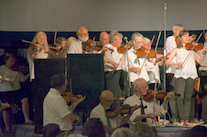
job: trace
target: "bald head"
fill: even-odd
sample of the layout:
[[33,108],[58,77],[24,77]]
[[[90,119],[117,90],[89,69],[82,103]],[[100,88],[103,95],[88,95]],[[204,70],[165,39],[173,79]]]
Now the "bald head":
[[103,90],[100,96],[100,102],[102,106],[106,109],[109,109],[110,108],[112,103],[114,99],[113,93],[112,92],[108,90],[104,90],[104,92]]
[[80,26],[77,31],[77,35],[78,39],[82,41],[82,42],[86,42],[88,40],[89,36],[88,35],[88,31],[84,26]]
[[101,32],[99,38],[100,41],[103,46],[109,43],[109,34],[106,32]]
[[135,80],[133,84],[134,84],[134,87],[135,91],[134,91],[136,95],[140,97],[144,97],[147,93],[148,89],[148,85],[145,79],[141,78],[140,78],[136,80]]
[[109,98],[113,98],[113,93],[112,92],[108,90],[105,90],[101,92],[100,98],[104,98],[105,99]]

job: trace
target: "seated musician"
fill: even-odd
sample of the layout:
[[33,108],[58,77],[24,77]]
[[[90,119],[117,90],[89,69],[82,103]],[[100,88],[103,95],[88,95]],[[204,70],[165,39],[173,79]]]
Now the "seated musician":
[[67,80],[64,74],[61,73],[53,75],[51,82],[51,87],[49,91],[44,99],[43,106],[43,126],[53,123],[58,124],[62,132],[63,131],[68,131],[73,129],[72,124],[73,123],[75,124],[79,122],[79,118],[77,115],[73,114],[73,110],[75,109],[77,105],[85,99],[86,98],[81,95],[79,95],[78,99],[70,106],[69,107],[64,99],[61,95],[64,95],[67,85]]
[[[17,104],[20,102],[22,103],[22,110],[24,117],[25,123],[29,124],[34,123],[30,120],[29,115],[29,101],[27,93],[23,90],[22,91],[20,83],[25,81],[28,80],[30,75],[28,74],[24,76],[25,75],[21,72],[13,70],[13,66],[15,65],[16,61],[15,56],[11,53],[6,53],[4,56],[4,65],[0,66],[0,100],[3,102],[7,102],[12,105]],[[5,131],[7,132],[11,132],[10,117],[11,115],[9,107],[8,109],[4,109],[2,113],[5,126]]]
[[128,115],[125,117],[124,118],[120,115],[116,115],[112,118],[109,117],[107,113],[107,110],[111,108],[112,102],[114,101],[114,97],[112,92],[108,90],[103,90],[100,96],[100,103],[91,111],[90,118],[100,118],[104,126],[105,131],[110,133],[111,132],[115,131],[116,129],[125,124],[126,124],[135,108],[131,109]]
[[[155,122],[153,122],[153,119],[155,119],[155,116],[164,115],[167,111],[168,102],[169,98],[175,94],[171,92],[167,93],[167,94],[164,98],[163,104],[160,106],[159,106],[156,104],[155,103],[154,114],[153,113],[153,109],[154,103],[150,100],[148,101],[143,99],[144,97],[147,93],[148,89],[148,85],[145,79],[141,78],[140,78],[136,80],[135,79],[133,86],[134,84],[134,95],[127,98],[124,102],[124,104],[128,104],[131,106],[137,105],[140,106],[145,106],[140,108],[136,110],[135,110],[130,118],[130,122],[134,123],[139,121],[146,122],[147,122],[147,124],[151,126],[155,124]],[[148,108],[143,108],[146,106]]]
[[103,53],[109,49],[107,47],[103,47],[108,44],[109,44],[109,34],[106,32],[104,31],[100,33],[99,38],[101,45],[103,46],[101,50],[99,51],[95,51],[95,53]]

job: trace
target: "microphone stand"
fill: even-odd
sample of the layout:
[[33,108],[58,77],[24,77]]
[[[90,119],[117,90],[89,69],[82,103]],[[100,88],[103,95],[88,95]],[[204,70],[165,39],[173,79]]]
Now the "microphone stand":
[[127,75],[127,82],[125,83],[128,83],[128,97],[132,95],[130,94],[131,86],[130,77],[129,64],[128,55],[128,51],[129,47],[127,38],[126,37],[126,42],[127,46],[126,49],[126,53],[124,54],[126,54],[127,68],[128,68]]

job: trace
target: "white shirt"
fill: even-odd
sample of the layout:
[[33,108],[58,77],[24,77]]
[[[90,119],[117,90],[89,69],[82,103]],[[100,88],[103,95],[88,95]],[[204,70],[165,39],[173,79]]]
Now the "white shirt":
[[[134,95],[129,97],[126,100],[125,98],[124,104],[129,104],[131,106],[136,106],[134,105],[140,106],[141,104],[140,96],[139,98],[135,93]],[[153,112],[153,108],[154,104],[153,101],[145,101],[143,98],[142,103],[143,101],[143,106],[147,106],[147,108],[144,108],[145,115],[146,114],[154,113]],[[155,115],[158,116],[163,115],[167,112],[167,108],[165,111],[162,105],[160,106],[159,107],[156,103],[155,105]],[[130,118],[130,120],[133,124],[136,122],[133,122],[135,119],[137,115],[141,115],[141,108],[140,108],[136,110],[135,110]],[[155,125],[154,121],[152,125],[152,119],[150,118],[146,118],[146,123],[151,126]]]
[[68,50],[68,54],[84,54],[82,53],[88,54],[95,53],[93,51],[89,52],[83,50],[82,41],[80,41],[79,39],[77,40],[70,45]]
[[53,88],[51,88],[49,92],[47,94],[43,102],[43,126],[47,125],[48,124],[53,123],[58,124],[61,130],[64,131],[68,131],[72,129],[72,123],[71,123],[64,119],[64,117],[71,113],[66,102],[61,95],[60,92]]
[[179,78],[181,77],[185,79],[190,78],[194,79],[198,77],[197,72],[195,61],[195,56],[194,51],[187,50],[182,48],[178,48],[177,50],[176,57],[176,63],[183,62],[184,62],[183,67],[181,68],[177,68],[174,75],[175,78]]
[[[33,52],[34,54],[33,47],[30,46],[27,51],[27,60],[29,64],[30,77],[30,81],[33,79],[35,79],[35,76],[34,71],[35,73],[34,68],[34,59],[32,57]],[[48,57],[48,53],[45,53],[42,49],[41,52],[40,51],[37,55],[37,59],[47,59]]]
[[[201,65],[200,64],[199,70],[206,71],[207,69],[207,55],[206,55],[204,60]],[[203,49],[199,51],[200,56],[204,54],[202,54],[203,50]],[[204,43],[204,47],[207,47],[207,43]]]
[[145,63],[147,63],[146,68],[147,71],[149,76],[149,82],[148,80],[149,85],[151,83],[160,83],[160,78],[159,65],[157,62],[155,66],[154,67],[153,63],[156,59],[157,58],[152,58]]
[[0,92],[14,91],[17,90],[21,89],[20,82],[24,82],[24,77],[23,73],[16,71],[14,71],[8,68],[4,65],[3,65],[1,66],[0,67],[0,77],[5,80],[9,81],[14,82],[14,84],[12,87],[10,84],[6,83],[1,83],[1,78],[0,81]]
[[[134,49],[133,50],[133,46],[132,48],[128,50],[124,57],[124,60],[122,65],[122,69],[126,71],[128,71],[128,65],[130,69],[130,67],[137,67],[141,68],[142,67],[141,73],[130,72],[130,81],[133,82],[137,79],[140,78],[144,78],[147,82],[149,79],[149,77],[147,71],[146,72],[147,59],[145,60],[144,58],[140,58],[138,59],[140,63],[139,65],[137,62],[135,64],[135,59],[137,59],[138,58]],[[144,66],[143,64],[144,62]]]
[[[175,42],[175,37],[173,36],[169,36],[166,40],[166,51],[167,53],[171,53],[173,49],[177,47],[176,40]],[[166,73],[173,73],[173,75],[176,69],[176,67],[175,66],[171,66],[167,65],[166,68]],[[171,61],[175,63],[176,61],[176,57],[174,57]]]
[[[112,46],[111,44],[108,44],[104,46],[114,50],[112,53],[111,50],[107,50],[105,53],[105,57],[111,61],[116,63],[118,65],[117,70],[121,70],[122,63],[123,61],[124,54],[118,52],[116,47]],[[114,71],[114,66],[112,64],[105,62],[104,63],[104,67],[105,71]]]
[[[96,108],[95,106],[91,112],[90,117],[91,118],[100,118],[101,122],[102,120],[103,125],[108,126],[107,119],[105,114],[105,110],[103,106],[99,103],[99,105],[97,105]],[[122,118],[119,114],[117,117],[113,118],[109,118],[111,125],[111,127],[116,128],[120,126],[120,123],[123,117]]]

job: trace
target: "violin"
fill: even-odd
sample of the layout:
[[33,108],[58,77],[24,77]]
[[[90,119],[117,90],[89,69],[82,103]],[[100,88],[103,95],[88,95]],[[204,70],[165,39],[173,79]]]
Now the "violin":
[[204,43],[197,43],[194,41],[190,43],[187,43],[185,46],[185,48],[188,50],[196,50],[194,51],[202,50],[204,46]]
[[[164,90],[160,90],[156,91],[156,98],[158,99],[162,99],[166,96],[167,92]],[[154,98],[154,90],[149,90],[147,94],[147,95],[144,96],[144,99],[147,100]],[[174,93],[174,96],[182,96],[180,94],[176,93]]]
[[79,99],[78,98],[78,97],[71,92],[65,92],[65,94],[61,96],[65,99],[65,100],[68,104],[70,102],[74,102]]
[[128,45],[128,49],[127,50],[127,45],[126,44],[122,44],[119,48],[117,48],[118,53],[123,54],[133,46],[134,45]]
[[[142,48],[136,51],[136,53],[138,57],[142,57],[146,56],[148,50],[146,48],[142,47]],[[153,58],[157,55],[155,54],[159,54],[163,55],[163,51],[161,50],[158,51],[154,50],[149,50],[149,52],[147,56],[150,58]]]
[[[92,50],[98,51],[102,50],[103,47],[101,42],[95,42],[91,39],[87,39],[89,40],[86,42],[81,43],[83,44],[83,49],[88,52]],[[107,49],[112,51],[113,53],[114,50],[110,48],[107,48]]]
[[[136,106],[138,105],[133,106],[127,105],[129,104],[125,104],[121,106],[119,107],[121,108],[118,108],[114,105],[112,105],[110,109],[108,109],[106,113],[109,118],[113,118],[117,116],[119,114],[123,115],[124,114],[129,114],[131,110],[132,107],[134,110],[135,111],[137,109],[142,107],[143,106]],[[147,106],[144,107],[145,109]]]

